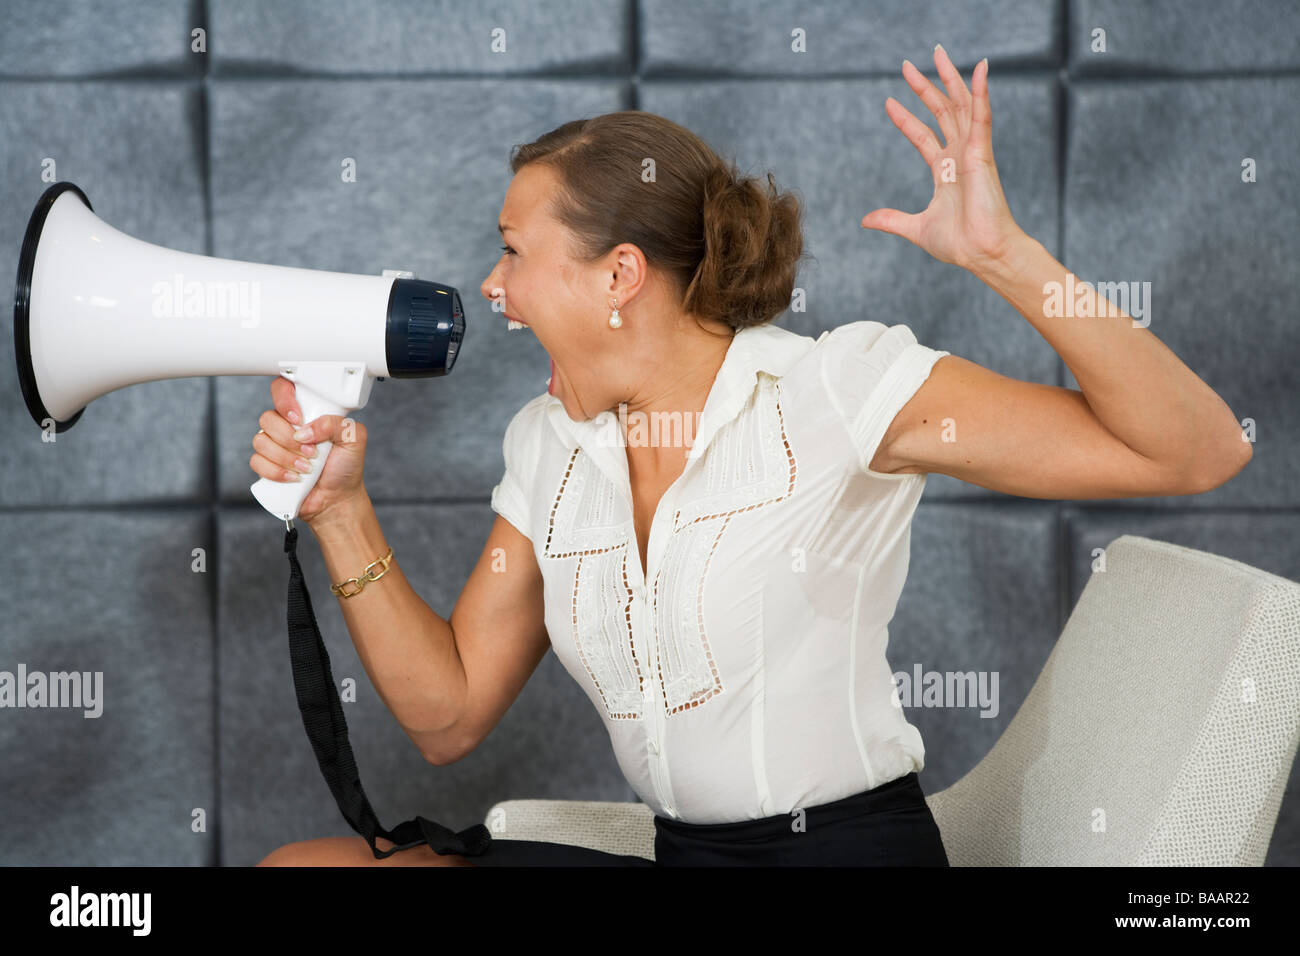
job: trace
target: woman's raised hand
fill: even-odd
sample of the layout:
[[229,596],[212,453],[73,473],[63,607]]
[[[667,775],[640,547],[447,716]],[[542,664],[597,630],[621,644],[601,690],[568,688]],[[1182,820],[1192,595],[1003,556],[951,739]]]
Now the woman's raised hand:
[[925,211],[911,215],[892,208],[876,209],[861,220],[864,227],[902,236],[940,260],[977,272],[982,265],[996,262],[1022,233],[1013,218],[1002,191],[992,152],[991,119],[987,85],[987,58],[973,69],[970,91],[942,47],[935,46],[934,62],[948,95],[943,94],[909,61],[904,60],[903,77],[936,118],[945,143],[941,146],[933,132],[893,97],[887,98],[885,105],[889,117],[932,169],[934,194]]
[[[342,506],[364,495],[363,470],[367,431],[361,423],[336,415],[323,415],[311,422],[303,423],[301,409],[296,400],[294,383],[278,375],[270,384],[274,408],[266,411],[259,418],[260,433],[253,437],[254,453],[249,462],[251,469],[260,476],[275,481],[292,481],[294,474],[302,473],[294,462],[314,457],[318,442],[332,442],[327,460],[315,485],[298,510],[299,517],[310,526],[326,514],[342,513]],[[305,426],[309,432],[300,439],[293,436]]]

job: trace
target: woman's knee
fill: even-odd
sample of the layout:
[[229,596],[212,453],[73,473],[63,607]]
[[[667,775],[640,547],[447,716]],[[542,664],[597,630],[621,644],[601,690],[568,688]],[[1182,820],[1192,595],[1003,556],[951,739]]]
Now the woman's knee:
[[[438,854],[426,845],[403,850],[383,859],[376,859],[366,841],[360,836],[325,838],[296,842],[279,847],[258,863],[257,866],[473,866],[466,859],[457,854]],[[376,842],[380,850],[390,849],[393,844],[380,838]]]

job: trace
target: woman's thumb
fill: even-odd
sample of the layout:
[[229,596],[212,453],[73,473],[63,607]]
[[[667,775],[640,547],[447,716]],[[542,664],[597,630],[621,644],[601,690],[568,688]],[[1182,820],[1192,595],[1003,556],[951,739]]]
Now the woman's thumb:
[[893,208],[880,208],[871,212],[864,217],[861,224],[863,227],[897,235],[916,244],[919,231],[919,214],[907,214]]

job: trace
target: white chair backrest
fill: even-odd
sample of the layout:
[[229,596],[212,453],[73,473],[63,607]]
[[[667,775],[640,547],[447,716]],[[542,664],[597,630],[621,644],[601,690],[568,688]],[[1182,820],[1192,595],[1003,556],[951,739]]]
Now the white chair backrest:
[[1106,548],[1104,571],[1094,571],[1028,698],[986,758],[950,788],[927,796],[953,865],[1262,865],[1300,736],[1300,584],[1220,556],[1138,536],[1121,535]]

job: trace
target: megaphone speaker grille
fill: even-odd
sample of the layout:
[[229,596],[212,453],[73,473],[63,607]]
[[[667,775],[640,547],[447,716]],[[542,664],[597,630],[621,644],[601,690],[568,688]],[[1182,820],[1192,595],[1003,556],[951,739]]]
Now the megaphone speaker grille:
[[412,279],[395,279],[390,290],[385,338],[387,367],[391,377],[398,378],[441,376],[449,373],[455,362],[465,331],[464,313],[458,292],[454,287],[431,281]]
[[[22,245],[14,298],[14,330],[15,352],[19,381],[28,410],[38,425],[44,429],[45,421],[53,418],[46,408],[40,396],[31,356],[30,339],[30,304],[31,284],[38,248],[46,219],[55,201],[65,192],[72,192],[93,212],[93,207],[83,192],[72,182],[60,182],[49,187],[40,198],[29,220]],[[64,432],[74,425],[84,411],[84,406],[65,421],[55,421],[55,432]]]

